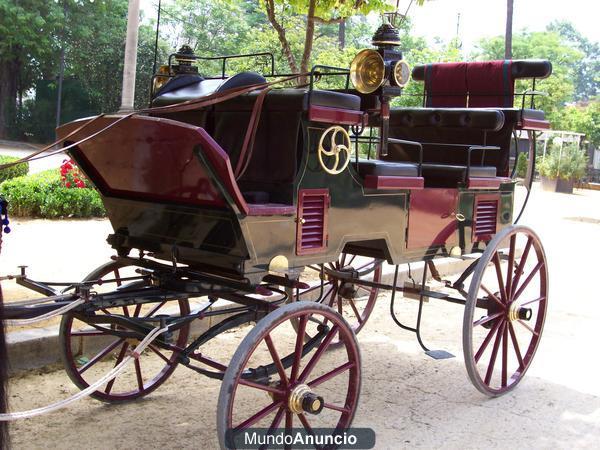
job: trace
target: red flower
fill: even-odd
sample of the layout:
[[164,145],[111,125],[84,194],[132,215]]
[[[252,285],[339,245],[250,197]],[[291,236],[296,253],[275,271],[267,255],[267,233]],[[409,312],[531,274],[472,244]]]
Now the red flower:
[[71,183],[70,182],[66,182],[66,184],[65,184],[67,188],[70,188],[71,187]]

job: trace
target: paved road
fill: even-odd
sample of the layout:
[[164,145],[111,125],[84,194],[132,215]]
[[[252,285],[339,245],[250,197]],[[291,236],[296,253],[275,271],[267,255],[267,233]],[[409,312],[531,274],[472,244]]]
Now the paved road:
[[[44,158],[30,161],[29,166],[29,173],[37,173],[48,169],[59,168],[66,156],[61,153]],[[18,148],[3,146],[0,142],[0,155],[21,158],[27,156],[35,151],[34,149]]]
[[[363,358],[363,393],[354,425],[373,427],[377,434],[377,448],[478,448],[597,448],[600,441],[600,395],[598,347],[600,340],[600,304],[597,293],[598,271],[597,255],[600,248],[600,192],[578,191],[573,195],[553,194],[536,191],[522,221],[538,231],[546,248],[550,267],[550,297],[548,318],[540,348],[526,379],[516,390],[500,398],[491,400],[480,395],[469,383],[463,365],[460,346],[461,310],[453,305],[428,303],[425,312],[425,339],[433,348],[444,348],[458,357],[436,362],[420,352],[412,336],[396,328],[388,317],[386,296],[382,296],[372,318],[359,336]],[[212,448],[216,446],[215,415],[219,383],[199,376],[181,368],[157,391],[142,401],[121,406],[109,406],[87,399],[63,411],[12,425],[14,448]],[[40,273],[51,270],[69,276],[81,269],[78,254],[86,263],[97,253],[99,260],[106,256],[97,252],[106,230],[106,222],[97,221],[85,225],[71,220],[62,227],[46,228],[43,222],[25,222],[22,228],[43,226],[50,231],[37,233],[28,243],[38,249]],[[12,407],[17,410],[41,405],[76,392],[62,371],[47,374],[33,373],[11,381]],[[222,352],[232,351],[243,331],[223,335]],[[33,252],[24,252],[20,257],[37,262]],[[407,314],[414,312],[414,301],[405,304]],[[5,256],[17,250],[16,246],[3,254],[2,270]],[[51,260],[53,267],[44,269]]]

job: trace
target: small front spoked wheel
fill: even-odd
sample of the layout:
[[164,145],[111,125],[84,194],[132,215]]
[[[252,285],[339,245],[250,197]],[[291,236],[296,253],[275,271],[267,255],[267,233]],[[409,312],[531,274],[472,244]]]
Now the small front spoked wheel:
[[505,228],[489,242],[474,271],[465,308],[463,327],[463,351],[468,375],[475,387],[483,393],[492,397],[501,395],[511,390],[520,382],[530,365],[539,344],[546,314],[548,297],[548,271],[545,253],[538,236],[528,227],[518,225]]
[[[357,407],[361,383],[360,354],[355,335],[347,321],[330,307],[312,302],[301,301],[282,306],[259,321],[238,347],[224,376],[219,398],[217,416],[218,434],[222,448],[236,448],[236,442],[243,442],[246,430],[260,428],[271,434],[280,431],[290,432],[292,428],[299,428],[310,434],[316,428],[327,428],[332,433],[341,433],[350,427]],[[326,351],[334,339],[339,337],[340,344],[335,352]],[[308,343],[302,338],[306,335],[314,336]],[[298,323],[297,331],[293,324],[294,320]]]
[[[62,317],[59,338],[62,359],[67,374],[77,387],[83,390],[93,384],[125,359],[145,336],[124,325],[118,325],[114,318],[133,319],[150,319],[167,315],[184,316],[190,313],[189,303],[187,299],[166,298],[152,303],[101,308],[95,311],[80,314],[69,312]],[[156,343],[150,344],[143,354],[118,376],[91,394],[93,398],[110,403],[117,403],[137,399],[152,392],[168,379],[177,366],[179,350],[185,347],[189,332],[189,324],[185,324],[174,332],[169,343],[160,346]],[[112,261],[98,268],[84,279],[94,291],[109,292],[121,289],[124,293],[129,289],[143,290],[149,286],[149,281],[142,278],[137,274],[135,266],[116,261]],[[159,321],[149,322],[152,327]]]

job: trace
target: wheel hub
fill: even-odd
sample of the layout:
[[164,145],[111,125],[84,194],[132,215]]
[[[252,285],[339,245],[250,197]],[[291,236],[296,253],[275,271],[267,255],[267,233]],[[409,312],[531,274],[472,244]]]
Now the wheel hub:
[[[350,281],[342,280],[339,288],[338,293],[342,298],[348,299],[352,299],[356,298],[358,290],[355,284]],[[350,275],[351,279],[359,279],[359,273],[351,266],[346,266],[339,271],[344,272]]]
[[532,309],[528,308],[521,307],[517,302],[513,302],[509,305],[507,316],[508,316],[508,320],[512,322],[518,320],[530,320],[532,316]]
[[313,393],[310,388],[305,384],[300,384],[292,389],[288,398],[288,409],[294,413],[299,414],[306,412],[312,414],[318,414],[322,411],[324,404],[323,398]]

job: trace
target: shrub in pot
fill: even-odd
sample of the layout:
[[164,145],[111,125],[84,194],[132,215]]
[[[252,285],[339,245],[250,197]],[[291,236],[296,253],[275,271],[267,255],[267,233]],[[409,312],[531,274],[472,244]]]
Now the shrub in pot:
[[567,144],[561,148],[557,145],[552,145],[550,151],[546,153],[545,157],[540,157],[537,165],[542,181],[542,188],[545,190],[567,193],[572,193],[574,183],[580,180],[585,174],[587,166],[587,157],[583,151],[579,149],[577,145],[573,144]]

